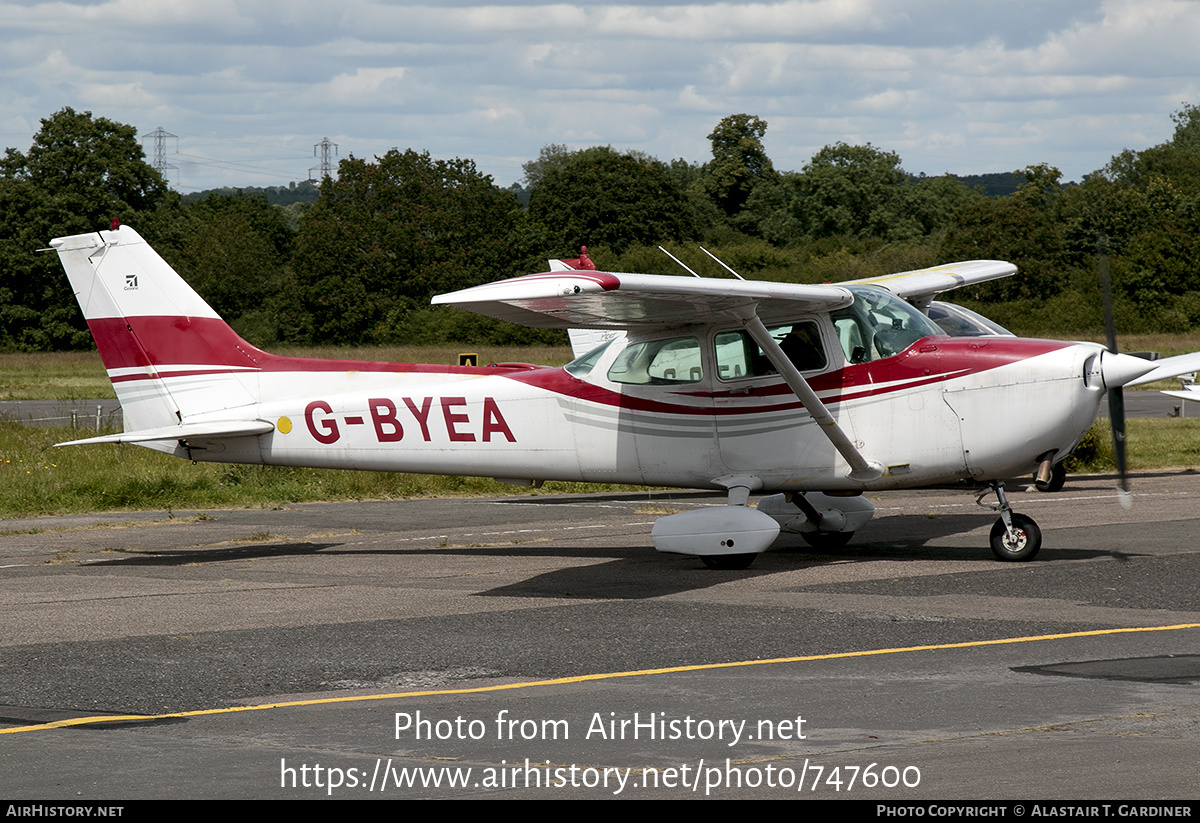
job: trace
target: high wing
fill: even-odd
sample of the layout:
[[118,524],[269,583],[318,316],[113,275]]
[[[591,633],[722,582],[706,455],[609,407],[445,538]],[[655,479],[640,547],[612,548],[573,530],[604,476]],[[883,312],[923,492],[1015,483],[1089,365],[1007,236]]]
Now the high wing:
[[1010,276],[1017,272],[1016,266],[1008,262],[988,260],[977,260],[954,263],[923,269],[843,282],[838,285],[867,285],[879,287],[905,300],[924,312],[932,300],[940,293],[961,287]]
[[645,329],[729,321],[749,310],[766,322],[788,319],[802,313],[830,311],[853,304],[853,295],[840,285],[804,285],[783,283],[705,279],[680,276],[614,273],[580,270],[543,273],[487,284],[435,297],[433,304],[453,305],[481,314],[535,328]]
[[529,327],[573,329],[625,329],[711,323],[737,316],[744,307],[757,306],[756,314],[765,322],[788,319],[799,313],[829,311],[849,305],[854,301],[846,285],[868,285],[882,288],[924,310],[936,295],[959,287],[1014,275],[1017,267],[1007,262],[982,260],[962,262],[835,284],[809,285],[564,269],[501,281],[434,297],[433,304],[451,305]]

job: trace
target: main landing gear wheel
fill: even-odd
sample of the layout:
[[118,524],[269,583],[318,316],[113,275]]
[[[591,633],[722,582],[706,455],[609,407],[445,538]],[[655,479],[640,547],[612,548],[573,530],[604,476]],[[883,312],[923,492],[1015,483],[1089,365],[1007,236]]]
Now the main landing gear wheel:
[[841,548],[847,545],[853,537],[854,532],[802,532],[801,536],[808,545],[814,548],[825,550],[829,550]]
[[990,537],[991,547],[996,558],[1002,561],[1028,561],[1033,559],[1041,548],[1041,533],[1039,527],[1030,517],[1013,512],[1010,514],[1015,536],[1010,537],[1003,518],[997,520],[991,530]]
[[1050,493],[1061,491],[1064,486],[1067,475],[1066,469],[1062,461],[1053,466],[1049,482],[1044,489],[1039,488],[1038,490]]
[[707,568],[715,570],[743,570],[749,567],[758,555],[754,553],[745,553],[741,554],[717,555],[701,555],[700,559]]

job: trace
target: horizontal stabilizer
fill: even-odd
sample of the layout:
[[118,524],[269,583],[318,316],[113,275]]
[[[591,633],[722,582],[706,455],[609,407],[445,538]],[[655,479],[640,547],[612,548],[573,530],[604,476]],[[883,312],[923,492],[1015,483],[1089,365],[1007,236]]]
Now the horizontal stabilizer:
[[101,436],[54,444],[58,446],[67,446],[109,443],[136,443],[154,441],[167,441],[191,438],[219,439],[259,435],[272,431],[274,427],[273,423],[257,420],[251,421],[236,421],[193,423]]

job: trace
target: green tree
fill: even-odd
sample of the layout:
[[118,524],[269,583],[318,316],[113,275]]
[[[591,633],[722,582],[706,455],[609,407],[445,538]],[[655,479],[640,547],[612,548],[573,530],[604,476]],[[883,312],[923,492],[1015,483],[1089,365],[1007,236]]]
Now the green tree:
[[902,199],[907,215],[914,219],[922,236],[930,236],[949,227],[960,210],[985,199],[983,192],[970,187],[954,176],[947,174],[942,176],[930,177],[922,176],[910,182]]
[[92,344],[66,280],[54,255],[36,254],[51,238],[107,228],[112,217],[130,223],[149,223],[149,215],[169,206],[175,199],[158,173],[147,164],[133,127],[66,108],[45,119],[27,154],[9,147],[0,163],[0,348],[35,349],[79,348]]
[[758,117],[746,114],[738,114],[723,118],[708,137],[711,143],[713,159],[703,167],[701,186],[727,217],[734,217],[741,211],[758,184],[775,182],[780,178],[761,143],[769,124]]
[[27,155],[8,147],[0,164],[0,176],[29,182],[46,193],[61,208],[69,208],[77,217],[84,231],[109,218],[127,219],[134,214],[155,208],[167,194],[167,186],[159,173],[145,162],[144,152],[136,136],[136,128],[103,118],[94,118],[90,112],[76,112],[68,107],[45,119]]
[[1110,163],[1098,173],[1117,184],[1139,188],[1150,186],[1155,178],[1169,180],[1182,197],[1200,197],[1200,152],[1181,148],[1169,142],[1140,151],[1125,150],[1113,157]]
[[986,300],[1044,300],[1060,292],[1065,286],[1064,269],[1069,259],[1060,228],[1058,170],[1049,166],[1039,165],[1025,168],[1026,183],[1014,194],[1001,198],[980,200],[958,212],[942,243],[941,256],[945,259],[998,259],[1015,263],[1022,272],[1016,277],[1007,278],[964,291],[964,297]]
[[1037,208],[1048,208],[1053,204],[1057,196],[1061,191],[1061,172],[1058,168],[1045,164],[1035,164],[1019,171],[1024,176],[1025,181],[1014,195],[1019,200]]
[[304,306],[311,318],[308,335],[312,340],[351,343],[403,339],[403,323],[409,312],[426,307],[431,296],[510,275],[514,261],[509,239],[520,213],[512,194],[499,189],[467,159],[435,160],[426,152],[392,150],[372,163],[353,157],[341,161],[337,180],[324,180],[319,200],[305,216],[296,245],[296,272]]
[[820,149],[800,173],[786,173],[776,182],[764,182],[751,193],[741,219],[751,231],[776,244],[839,238],[841,242],[873,239],[891,242],[916,242],[948,227],[958,211],[984,196],[951,176],[913,178],[901,168],[899,155],[869,145],[855,146],[839,143]]
[[529,217],[540,226],[552,248],[563,254],[578,250],[580,245],[604,245],[619,254],[633,244],[652,244],[682,240],[694,236],[694,218],[687,199],[669,168],[658,160],[634,153],[618,153],[610,147],[595,147],[572,153],[564,160],[549,167],[530,197]]
[[565,163],[572,153],[565,144],[548,144],[539,151],[539,157],[522,165],[526,187],[531,190],[539,184],[549,169],[558,167]]
[[1183,150],[1193,152],[1200,152],[1200,107],[1191,104],[1185,103],[1179,111],[1173,113],[1171,117],[1176,126],[1171,142],[1174,147]]
[[1112,254],[1120,254],[1134,237],[1145,231],[1157,217],[1150,207],[1150,201],[1137,188],[1115,182],[1101,175],[1091,175],[1079,185],[1062,191],[1058,210],[1066,249],[1074,262],[1081,264],[1095,253],[1100,237],[1105,237]]
[[158,219],[154,247],[201,295],[232,326],[258,346],[291,338],[295,332],[295,290],[289,265],[295,234],[289,226],[289,215],[284,207],[270,205],[265,194],[232,189],[184,204],[167,219]]
[[908,181],[908,174],[901,168],[898,154],[879,149],[868,143],[864,146],[851,146],[841,142],[818,151],[804,168],[797,181],[799,203],[807,233],[815,237],[838,235],[861,236],[874,233],[896,219],[901,209],[895,208],[897,199]]

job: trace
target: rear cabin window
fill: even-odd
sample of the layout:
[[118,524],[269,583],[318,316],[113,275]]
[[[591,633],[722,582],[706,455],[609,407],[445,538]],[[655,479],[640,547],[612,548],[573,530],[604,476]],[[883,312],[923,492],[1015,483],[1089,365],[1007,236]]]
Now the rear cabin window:
[[612,342],[612,340],[607,340],[565,366],[565,369],[571,374],[576,377],[582,378],[587,376],[595,366]]
[[616,383],[640,385],[653,385],[697,383],[703,379],[703,372],[700,343],[696,337],[682,337],[629,344],[618,356],[607,372],[608,379]]

